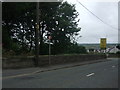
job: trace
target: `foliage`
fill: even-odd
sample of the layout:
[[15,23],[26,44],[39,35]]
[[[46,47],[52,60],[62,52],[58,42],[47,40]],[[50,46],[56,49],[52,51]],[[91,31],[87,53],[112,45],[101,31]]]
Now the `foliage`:
[[120,49],[120,45],[119,43],[116,47],[116,48]]
[[[5,2],[4,1],[2,10],[3,12],[3,25],[2,23],[3,30],[2,35],[3,33],[3,48],[7,49],[8,50],[12,50],[14,49],[13,45],[14,46],[12,43],[20,44],[19,45],[20,50],[19,52],[24,50],[25,51],[28,46],[28,43],[26,42],[26,38],[30,37],[31,36],[32,36],[34,31],[32,30],[34,29],[31,29],[33,23],[32,22],[32,25],[30,21],[31,19],[29,18],[33,18],[33,13],[32,13],[29,15],[28,11],[29,13],[32,9],[32,8],[36,9],[34,8],[35,4],[33,3],[26,3],[10,2]],[[33,40],[32,37],[30,38],[32,39],[28,41],[31,41]],[[28,30],[28,26],[30,29],[31,30]],[[29,26],[31,25],[31,27]]]
[[80,46],[76,43],[77,44],[71,44],[71,45],[68,50],[68,53],[72,54],[70,53],[75,54],[86,54],[87,52],[85,47],[84,46]]
[[[52,54],[72,53],[85,53],[85,49],[84,47],[80,47],[74,43],[74,36],[76,36],[78,32],[79,32],[81,28],[78,28],[78,24],[77,23],[79,20],[76,19],[79,14],[78,13],[75,9],[75,5],[71,5],[66,2],[61,2],[55,3],[49,2],[40,2],[40,26],[39,34],[40,46],[40,54],[45,55],[43,54],[48,54],[48,44],[45,43],[48,42],[47,36],[49,31],[52,38],[51,42],[53,43],[52,48]],[[36,14],[36,3],[30,2],[31,3],[13,2],[15,3],[5,2],[3,4],[3,25],[2,23],[3,29],[3,47],[9,51],[10,50],[12,50],[17,53],[15,54],[23,53],[34,52],[35,44],[35,32]]]
[[[76,19],[78,15],[77,11],[75,10],[75,6],[73,5],[71,5],[66,2],[65,2],[62,4],[57,8],[56,15],[54,15],[54,19],[51,19],[54,21],[54,25],[53,25],[49,27],[51,31],[50,31],[51,33],[53,45],[52,52],[53,50],[53,54],[58,54],[62,53],[61,54],[66,52],[69,49],[69,45],[71,45],[71,41],[73,40],[73,36],[78,32],[80,31],[80,28],[77,28],[77,23]],[[51,22],[50,26],[52,24]]]
[[116,53],[116,54],[120,54],[120,51],[119,51],[117,52]]

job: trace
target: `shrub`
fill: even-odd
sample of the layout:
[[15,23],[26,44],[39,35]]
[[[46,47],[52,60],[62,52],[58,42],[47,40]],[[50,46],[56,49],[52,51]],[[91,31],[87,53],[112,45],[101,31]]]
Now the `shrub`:
[[116,53],[116,54],[120,54],[120,51],[119,51],[117,52]]
[[74,54],[86,54],[87,52],[86,48],[84,46],[80,46],[77,44],[73,44],[71,47],[70,46],[68,51],[71,55],[71,53]]

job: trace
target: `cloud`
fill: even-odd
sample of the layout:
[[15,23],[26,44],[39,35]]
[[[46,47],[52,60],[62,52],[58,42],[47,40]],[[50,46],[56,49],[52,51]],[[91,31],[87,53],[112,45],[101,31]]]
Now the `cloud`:
[[[76,4],[76,9],[79,13],[80,14],[78,18],[80,18],[80,22],[78,23],[79,25],[82,29],[79,34],[83,36],[77,40],[79,44],[80,43],[99,43],[99,39],[103,37],[106,37],[108,41],[106,42],[111,43],[117,43],[118,41],[118,30],[116,29],[114,29],[107,25],[102,22],[94,16],[78,3],[77,4],[76,0],[73,3],[73,0],[68,0],[68,2],[75,4]],[[118,3],[116,2],[80,2],[96,15],[100,18],[106,23],[112,26],[113,27],[117,28],[118,26]]]

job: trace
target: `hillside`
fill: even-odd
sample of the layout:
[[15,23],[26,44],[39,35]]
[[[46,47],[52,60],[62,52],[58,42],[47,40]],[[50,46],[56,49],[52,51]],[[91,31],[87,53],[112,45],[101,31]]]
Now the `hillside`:
[[[95,49],[100,49],[100,44],[96,44],[98,43],[94,44],[96,43],[92,44],[80,44],[78,45],[86,47],[86,49],[92,49],[90,48]],[[118,44],[115,43],[111,44],[107,44],[107,48],[111,48],[117,45]]]

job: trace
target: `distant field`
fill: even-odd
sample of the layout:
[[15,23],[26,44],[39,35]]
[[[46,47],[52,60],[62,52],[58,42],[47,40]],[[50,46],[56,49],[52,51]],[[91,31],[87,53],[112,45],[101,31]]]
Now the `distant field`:
[[[100,44],[80,44],[78,45],[86,47],[86,49],[90,49],[91,48],[96,49],[100,49]],[[118,44],[107,44],[107,48],[111,48],[117,45]]]

